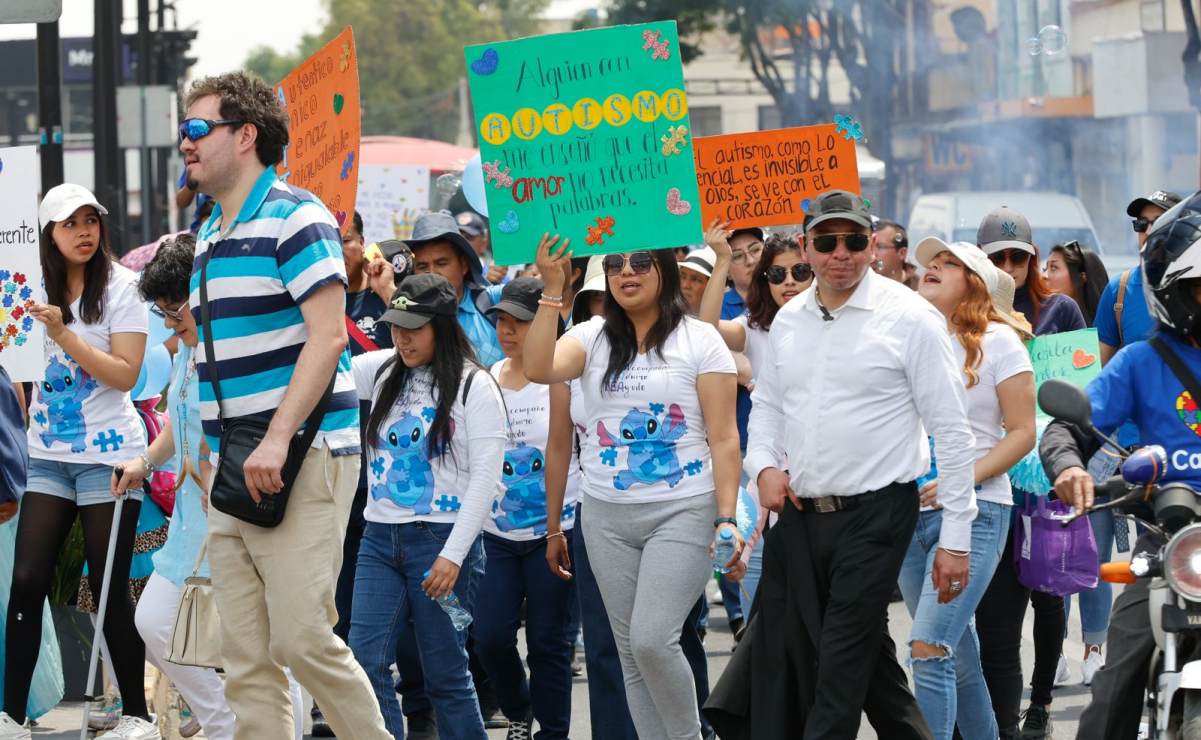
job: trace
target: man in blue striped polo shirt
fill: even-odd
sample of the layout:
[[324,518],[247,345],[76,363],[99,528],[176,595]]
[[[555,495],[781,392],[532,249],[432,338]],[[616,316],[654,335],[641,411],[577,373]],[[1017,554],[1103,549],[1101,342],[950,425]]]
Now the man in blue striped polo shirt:
[[[282,488],[281,472],[290,444],[336,374],[333,393],[315,440],[295,480],[285,518],[277,528],[262,528],[211,509],[208,554],[221,622],[227,700],[237,717],[237,738],[292,740],[294,730],[287,681],[279,665],[288,667],[317,700],[339,737],[389,738],[369,680],[343,641],[334,636],[334,589],[342,558],[342,541],[358,477],[360,439],[357,396],[353,382],[344,320],[346,278],[338,226],[328,211],[312,194],[281,182],[274,173],[288,143],[287,115],[269,86],[240,72],[198,80],[188,93],[180,144],[190,180],[217,202],[212,215],[199,229],[189,302],[198,325],[202,324],[199,293],[201,268],[207,266],[207,300],[224,418],[254,416],[269,420],[268,432],[243,467],[251,496],[272,496]],[[211,369],[203,352],[198,352],[202,424],[211,449],[219,455],[220,425]]]

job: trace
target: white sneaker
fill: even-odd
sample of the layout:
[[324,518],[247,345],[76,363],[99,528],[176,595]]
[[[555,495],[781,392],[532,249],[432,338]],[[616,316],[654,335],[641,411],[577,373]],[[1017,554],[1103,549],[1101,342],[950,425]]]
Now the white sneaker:
[[123,716],[115,728],[110,731],[96,737],[95,740],[161,740],[161,735],[155,722],[150,722],[134,716]]
[[1089,650],[1089,652],[1083,664],[1082,672],[1083,676],[1083,685],[1090,687],[1094,676],[1099,669],[1104,666],[1105,661],[1100,648],[1096,647]]
[[30,740],[31,734],[29,721],[27,719],[24,725],[19,724],[14,720],[5,712],[0,712],[0,740]]
[[1068,684],[1070,680],[1070,673],[1066,657],[1061,654],[1058,661],[1054,682],[1054,686],[1063,686]]

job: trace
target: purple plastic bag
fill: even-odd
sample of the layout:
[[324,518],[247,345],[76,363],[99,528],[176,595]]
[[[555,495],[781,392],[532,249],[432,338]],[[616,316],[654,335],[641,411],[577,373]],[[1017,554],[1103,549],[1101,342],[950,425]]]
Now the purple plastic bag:
[[1037,496],[1027,496],[1026,504],[1018,510],[1014,540],[1014,560],[1019,582],[1031,589],[1061,596],[1065,596],[1094,588],[1098,584],[1099,564],[1097,547],[1088,516],[1076,518],[1065,527],[1061,519],[1072,511],[1070,506],[1059,500],[1050,500]]

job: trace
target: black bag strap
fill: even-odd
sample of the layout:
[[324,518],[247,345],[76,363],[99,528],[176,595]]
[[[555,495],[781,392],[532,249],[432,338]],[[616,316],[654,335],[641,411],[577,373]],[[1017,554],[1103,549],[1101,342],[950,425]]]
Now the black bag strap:
[[[218,407],[218,419],[224,427],[223,400],[215,357],[214,345],[212,335],[210,309],[207,291],[207,267],[213,253],[211,248],[206,251],[201,269],[199,290],[200,298],[200,306],[207,368]],[[307,450],[312,444],[323,420],[332,396],[338,372],[336,365],[326,390],[307,418],[302,436],[300,449]]]
[[1150,339],[1149,342],[1196,402],[1201,403],[1201,384],[1183,361],[1167,344],[1161,337],[1157,336]]

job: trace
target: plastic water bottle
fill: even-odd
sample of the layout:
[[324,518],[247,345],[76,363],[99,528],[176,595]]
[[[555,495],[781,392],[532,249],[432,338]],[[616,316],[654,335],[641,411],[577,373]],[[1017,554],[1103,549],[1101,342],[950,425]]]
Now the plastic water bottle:
[[723,528],[717,533],[714,543],[714,555],[713,566],[715,571],[723,574],[728,573],[730,569],[725,566],[734,556],[736,544],[733,532],[728,528]]
[[[472,622],[472,615],[462,605],[457,596],[453,590],[446,595],[434,599],[450,618],[455,629],[460,632],[466,629]],[[429,577],[429,571],[425,571],[424,576]]]
[[938,475],[934,447],[934,441],[932,437],[928,437],[930,452],[931,466],[929,472],[915,480],[919,490],[927,483],[936,479]]

